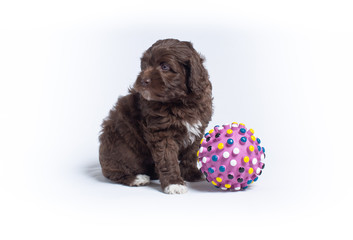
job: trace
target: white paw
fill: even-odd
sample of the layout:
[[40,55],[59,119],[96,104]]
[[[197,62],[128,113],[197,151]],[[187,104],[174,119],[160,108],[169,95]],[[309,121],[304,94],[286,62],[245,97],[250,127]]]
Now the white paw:
[[165,193],[170,194],[183,194],[187,192],[188,190],[186,186],[184,185],[176,184],[172,184],[168,186],[164,189],[164,191]]
[[150,183],[150,177],[147,175],[140,174],[138,175],[137,175],[135,179],[131,184],[131,186],[138,186],[145,185],[149,183]]

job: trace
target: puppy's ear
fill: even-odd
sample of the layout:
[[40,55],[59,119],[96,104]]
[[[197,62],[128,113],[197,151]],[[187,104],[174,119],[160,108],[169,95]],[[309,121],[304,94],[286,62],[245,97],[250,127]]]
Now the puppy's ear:
[[187,84],[187,86],[190,92],[196,94],[196,95],[200,95],[202,94],[204,89],[210,84],[209,80],[209,76],[207,70],[205,69],[203,65],[204,59],[199,53],[197,53],[190,42],[184,42],[190,49],[192,52],[190,59],[188,60],[186,68],[188,73]]

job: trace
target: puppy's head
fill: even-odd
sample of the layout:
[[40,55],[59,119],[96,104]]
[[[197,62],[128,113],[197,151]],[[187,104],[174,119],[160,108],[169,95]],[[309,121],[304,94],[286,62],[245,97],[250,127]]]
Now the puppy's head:
[[209,83],[207,70],[203,66],[203,59],[195,50],[190,42],[184,42],[174,39],[167,39],[165,40],[160,40],[153,44],[143,55],[141,59],[141,71],[137,78],[133,88],[140,93],[142,97],[149,101],[170,102],[186,98],[192,95],[198,95],[202,94],[203,90]]

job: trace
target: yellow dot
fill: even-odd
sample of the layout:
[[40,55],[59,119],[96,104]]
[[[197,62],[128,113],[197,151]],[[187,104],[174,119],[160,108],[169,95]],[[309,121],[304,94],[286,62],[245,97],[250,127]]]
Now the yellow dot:
[[222,178],[218,177],[216,179],[217,182],[222,182]]
[[254,130],[253,129],[249,129],[249,131],[253,134],[254,134]]
[[217,182],[216,184],[213,180],[211,183],[216,186],[217,186]]
[[253,147],[255,146],[251,145],[250,144],[249,149],[252,153],[253,152],[255,148]]
[[204,140],[204,138],[202,138],[200,142],[201,145]]
[[256,137],[253,135],[252,134],[251,139],[252,141],[256,141]]
[[213,133],[214,131],[214,129],[211,129],[209,132],[209,134]]
[[233,133],[234,132],[230,129],[228,129],[227,131],[227,135],[228,133],[229,135]]
[[219,143],[218,146],[219,149],[223,149],[224,148],[224,144],[223,143]]
[[227,188],[230,188],[232,186],[229,184],[225,184],[226,189]]
[[250,168],[248,171],[249,174],[252,174],[254,170],[252,169],[254,168]]
[[199,156],[199,151],[197,151],[197,156]]
[[245,163],[249,162],[249,157],[247,156],[244,157],[244,162],[247,162]]
[[240,124],[239,125],[244,126],[246,125],[242,123],[238,123]]
[[233,122],[232,124],[239,124],[237,122]]

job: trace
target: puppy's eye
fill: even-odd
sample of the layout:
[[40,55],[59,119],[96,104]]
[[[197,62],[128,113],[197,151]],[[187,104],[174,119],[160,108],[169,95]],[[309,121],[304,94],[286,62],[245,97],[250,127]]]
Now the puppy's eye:
[[165,71],[169,71],[170,70],[170,66],[169,65],[165,63],[161,63],[160,65],[162,70]]

